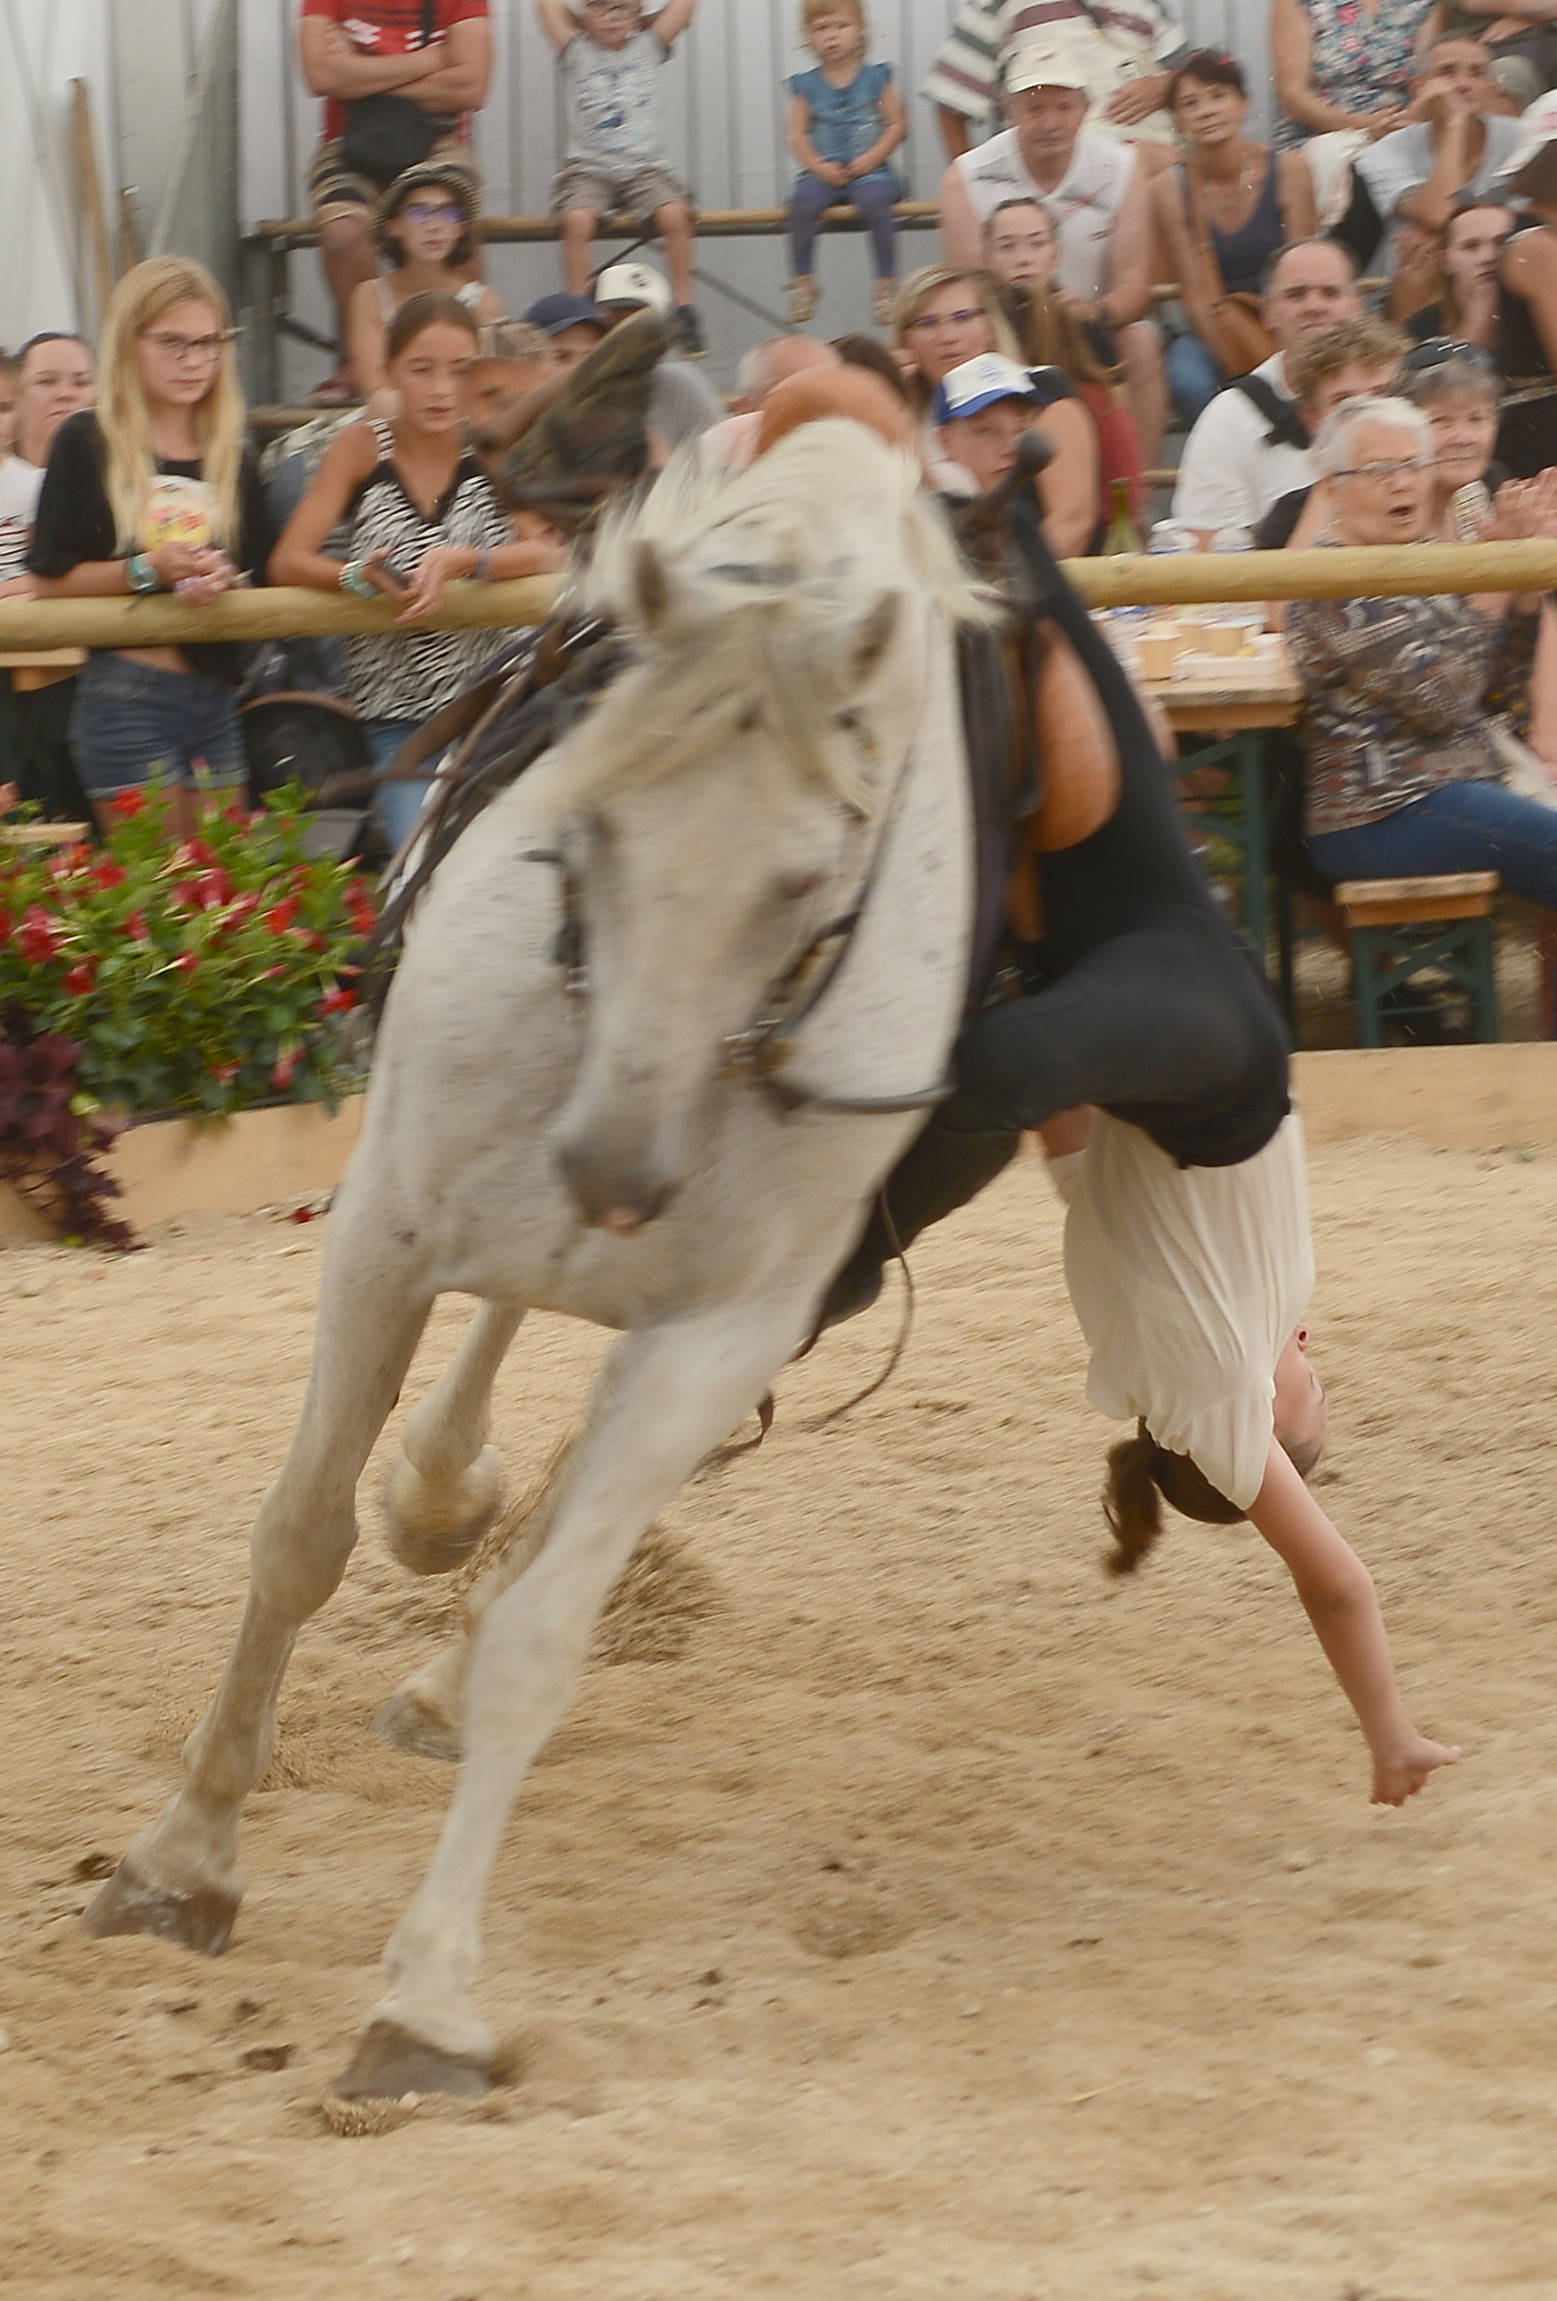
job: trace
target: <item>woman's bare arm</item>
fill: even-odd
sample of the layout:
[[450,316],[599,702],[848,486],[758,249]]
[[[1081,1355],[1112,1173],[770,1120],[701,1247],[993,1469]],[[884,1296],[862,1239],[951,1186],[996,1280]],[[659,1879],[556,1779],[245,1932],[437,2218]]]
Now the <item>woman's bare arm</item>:
[[1043,533],[1051,551],[1060,559],[1087,552],[1099,518],[1099,451],[1096,427],[1084,401],[1065,398],[1046,409],[1037,427],[1046,434],[1057,452],[1039,477],[1038,487],[1044,513]]
[[1417,1792],[1436,1768],[1457,1761],[1461,1751],[1421,1736],[1410,1720],[1400,1695],[1377,1594],[1368,1570],[1332,1524],[1277,1441],[1272,1439],[1264,1482],[1248,1514],[1257,1529],[1287,1565],[1312,1626],[1367,1739],[1374,1761],[1373,1802],[1398,1805]]

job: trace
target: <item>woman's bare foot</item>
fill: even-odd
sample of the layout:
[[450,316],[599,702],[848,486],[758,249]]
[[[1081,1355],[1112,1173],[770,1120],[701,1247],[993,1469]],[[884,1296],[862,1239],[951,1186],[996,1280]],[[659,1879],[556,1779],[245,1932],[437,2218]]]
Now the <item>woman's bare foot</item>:
[[1386,1753],[1376,1753],[1371,1800],[1375,1803],[1399,1806],[1423,1788],[1433,1770],[1458,1762],[1462,1751],[1456,1746],[1446,1746],[1414,1733],[1408,1742]]

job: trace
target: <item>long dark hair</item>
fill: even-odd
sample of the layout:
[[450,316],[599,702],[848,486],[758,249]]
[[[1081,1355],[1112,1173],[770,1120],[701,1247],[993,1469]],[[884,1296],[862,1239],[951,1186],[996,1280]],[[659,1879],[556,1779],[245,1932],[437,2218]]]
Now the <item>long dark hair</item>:
[[[1184,1516],[1201,1523],[1231,1525],[1242,1523],[1248,1515],[1212,1485],[1190,1456],[1173,1452],[1158,1444],[1141,1419],[1135,1437],[1118,1442],[1109,1451],[1102,1503],[1116,1546],[1106,1560],[1106,1570],[1117,1576],[1134,1572],[1161,1535],[1163,1501]],[[1307,1478],[1319,1458],[1320,1446],[1294,1447],[1282,1442],[1300,1476]]]
[[471,311],[454,296],[435,292],[423,292],[408,298],[396,314],[387,331],[385,355],[387,361],[397,359],[423,331],[437,324],[450,324],[469,334],[474,348],[479,348],[481,330]]

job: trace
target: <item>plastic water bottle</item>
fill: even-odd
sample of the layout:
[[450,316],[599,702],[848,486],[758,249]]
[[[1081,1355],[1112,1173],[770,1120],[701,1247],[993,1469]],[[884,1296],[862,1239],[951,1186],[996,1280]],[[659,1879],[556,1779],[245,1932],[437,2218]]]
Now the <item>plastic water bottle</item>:
[[1157,521],[1152,525],[1147,545],[1148,555],[1193,553],[1199,548],[1193,531],[1169,519]]
[[[1254,547],[1253,531],[1246,526],[1232,525],[1216,530],[1212,537],[1209,548],[1215,554],[1252,551]],[[1204,611],[1207,619],[1224,624],[1247,624],[1252,612],[1248,603],[1228,601],[1211,604]]]

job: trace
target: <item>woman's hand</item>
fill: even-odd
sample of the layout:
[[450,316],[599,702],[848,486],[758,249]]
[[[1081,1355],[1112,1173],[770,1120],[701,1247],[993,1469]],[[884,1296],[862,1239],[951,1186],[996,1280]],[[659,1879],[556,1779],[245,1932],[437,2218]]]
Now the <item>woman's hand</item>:
[[425,553],[414,572],[404,611],[398,619],[401,623],[416,622],[434,614],[442,602],[448,582],[473,574],[475,555],[470,547],[439,545]]
[[817,158],[810,171],[824,183],[835,189],[843,188],[849,180],[849,171],[845,166]]
[[206,596],[214,598],[231,585],[236,572],[230,559],[220,550],[174,542],[163,545],[146,556],[164,590],[173,590],[196,581],[206,588]]

